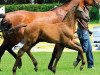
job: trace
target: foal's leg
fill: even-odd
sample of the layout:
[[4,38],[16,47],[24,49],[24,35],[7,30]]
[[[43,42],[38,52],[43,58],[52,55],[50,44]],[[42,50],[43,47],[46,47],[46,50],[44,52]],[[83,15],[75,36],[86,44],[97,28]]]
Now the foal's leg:
[[29,49],[27,52],[27,53],[31,59],[35,67],[34,70],[37,71],[38,69],[38,65],[37,61],[30,51]]
[[36,45],[38,42],[37,40],[37,42],[31,45],[29,49],[29,50],[26,51],[28,55],[32,61],[35,67],[34,70],[37,71],[38,69],[38,65],[37,61],[30,51],[32,47]]
[[13,67],[13,75],[16,75],[16,71],[17,69],[18,63],[20,60],[23,54],[28,50],[29,50],[29,49],[31,45],[31,43],[30,42],[26,42],[22,48],[18,51],[18,55],[17,56],[16,61]]
[[82,63],[80,67],[80,70],[82,70],[84,65],[85,65],[85,59],[84,61],[83,51],[81,47],[77,45],[72,41],[68,41],[70,42],[66,43],[67,47],[73,49],[77,50],[80,54],[82,59]]

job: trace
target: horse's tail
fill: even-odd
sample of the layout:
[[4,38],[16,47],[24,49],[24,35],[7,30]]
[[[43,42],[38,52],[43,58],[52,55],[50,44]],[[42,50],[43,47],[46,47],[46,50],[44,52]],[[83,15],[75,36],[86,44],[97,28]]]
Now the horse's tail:
[[9,33],[17,33],[18,32],[20,28],[28,26],[26,25],[18,25],[16,26],[15,26],[9,29]]

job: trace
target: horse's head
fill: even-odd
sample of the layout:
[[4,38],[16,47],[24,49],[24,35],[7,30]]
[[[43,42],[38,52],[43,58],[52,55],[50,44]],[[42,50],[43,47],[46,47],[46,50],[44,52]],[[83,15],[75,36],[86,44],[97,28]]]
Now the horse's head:
[[85,4],[92,6],[94,6],[98,8],[100,8],[100,0],[84,0]]

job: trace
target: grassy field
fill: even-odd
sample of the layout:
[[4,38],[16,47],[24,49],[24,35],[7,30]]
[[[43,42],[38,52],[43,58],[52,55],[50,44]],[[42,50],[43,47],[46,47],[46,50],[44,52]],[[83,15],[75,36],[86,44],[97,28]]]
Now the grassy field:
[[[30,59],[27,55],[28,54],[24,54],[24,56],[22,58],[23,65],[21,69],[19,69],[21,70],[17,69],[17,75],[100,75],[100,61],[98,57],[100,57],[100,52],[94,52],[95,69],[87,69],[87,65],[86,64],[84,68],[81,72],[79,69],[79,65],[76,69],[74,69],[72,64],[75,59],[75,58],[77,54],[76,52],[64,52],[57,66],[57,69],[56,74],[54,74],[50,71],[47,69],[48,64],[51,57],[51,52],[34,52],[33,54],[37,60],[38,62],[39,69],[37,73],[36,71],[35,73],[34,68]],[[12,75],[12,68],[15,61],[13,57],[8,53],[6,52],[3,57],[2,60],[1,65],[0,63],[0,68],[2,68],[2,71],[0,71],[0,75]]]

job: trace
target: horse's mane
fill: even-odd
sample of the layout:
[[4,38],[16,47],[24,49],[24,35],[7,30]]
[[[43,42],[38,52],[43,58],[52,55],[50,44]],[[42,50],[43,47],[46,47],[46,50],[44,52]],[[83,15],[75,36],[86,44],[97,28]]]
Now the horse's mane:
[[59,6],[52,9],[50,9],[50,11],[54,10],[59,7],[64,6],[62,5],[67,4],[72,0],[66,0],[65,3]]

